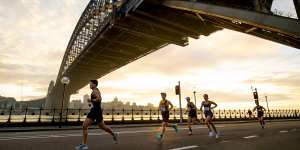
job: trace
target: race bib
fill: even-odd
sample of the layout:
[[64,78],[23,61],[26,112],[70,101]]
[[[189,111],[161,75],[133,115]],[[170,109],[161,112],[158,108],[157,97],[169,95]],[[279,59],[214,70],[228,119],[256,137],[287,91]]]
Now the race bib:
[[162,111],[166,111],[166,107],[165,106],[161,106],[160,109]]
[[204,107],[205,112],[206,111],[209,111],[211,109],[208,107]]

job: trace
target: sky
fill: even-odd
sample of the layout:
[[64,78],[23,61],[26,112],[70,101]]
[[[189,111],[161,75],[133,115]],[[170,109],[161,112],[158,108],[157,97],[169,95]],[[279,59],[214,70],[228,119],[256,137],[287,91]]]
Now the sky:
[[[109,74],[99,80],[104,101],[111,101],[115,96],[123,101],[136,102],[137,104],[158,103],[160,99],[159,92],[167,92],[169,100],[178,106],[178,97],[174,92],[174,87],[180,79],[183,98],[187,96],[193,97],[192,91],[196,91],[197,105],[202,101],[202,94],[208,93],[211,99],[219,104],[219,108],[246,108],[254,106],[251,90],[251,85],[258,88],[261,100],[264,106],[264,95],[268,95],[270,108],[300,108],[300,50],[252,36],[225,29],[207,37],[203,36],[198,39],[190,39],[189,45],[185,47],[170,45],[146,56]],[[18,100],[27,100],[45,97],[50,80],[55,80],[69,39],[82,12],[89,0],[1,0],[0,5],[0,95],[14,97]],[[290,5],[293,0],[280,1],[276,0],[272,9],[282,10],[287,13],[295,14],[294,8]],[[81,99],[84,94],[89,94],[89,87],[84,87],[77,95],[73,95],[70,99]]]

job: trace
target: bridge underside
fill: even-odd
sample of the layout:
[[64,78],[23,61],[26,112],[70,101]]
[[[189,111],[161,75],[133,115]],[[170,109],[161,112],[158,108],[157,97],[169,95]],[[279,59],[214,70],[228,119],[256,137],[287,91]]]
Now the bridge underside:
[[[256,3],[262,0],[245,0],[239,2],[232,0],[212,0],[186,1],[182,0],[178,1],[174,0],[160,1],[158,6],[152,2],[159,2],[155,0],[145,0],[135,11],[131,12],[125,17],[115,19],[114,24],[108,24],[96,38],[87,45],[77,58],[71,64],[63,75],[68,76],[71,82],[66,88],[66,98],[64,102],[67,107],[70,95],[76,93],[77,90],[88,84],[89,80],[100,78],[109,73],[123,66],[148,54],[170,44],[175,44],[180,46],[184,46],[188,45],[188,37],[194,38],[198,38],[202,35],[207,36],[214,32],[225,28],[252,35],[265,39],[273,41],[297,48],[300,48],[300,27],[299,20],[282,17],[273,15],[270,9],[273,0],[267,0],[264,5]],[[57,81],[53,89],[47,98],[46,107],[60,107],[61,105],[63,86],[59,81],[61,74],[59,74]],[[298,14],[299,16],[299,0],[294,0]]]
[[276,16],[264,9],[260,10],[256,10],[255,6],[251,7],[250,8],[250,4],[243,8],[239,7],[229,7],[225,5],[216,5],[212,3],[207,3],[203,2],[203,0],[195,2],[191,1],[173,0],[169,0],[164,3],[164,5],[175,9],[183,10],[187,12],[193,13],[198,16],[200,20],[211,23],[215,26],[225,28],[252,35],[265,39],[293,47],[300,49],[300,24],[299,20],[295,19],[278,16]]
[[[67,97],[64,102],[66,107],[68,104],[68,96],[89,83],[89,80],[93,79],[97,79],[125,65],[150,53],[170,44],[175,44],[180,46],[184,46],[188,45],[188,37],[197,38],[201,35],[207,36],[216,31],[223,29],[208,22],[201,21],[196,15],[176,10],[162,6],[150,6],[141,5],[136,11],[131,13],[126,17],[116,21],[113,26],[107,26],[101,35],[83,52],[80,55],[72,64],[64,74],[70,78],[70,83],[66,88],[66,93]],[[62,91],[63,85],[57,82],[54,89],[48,97],[48,102],[47,107],[61,107]]]

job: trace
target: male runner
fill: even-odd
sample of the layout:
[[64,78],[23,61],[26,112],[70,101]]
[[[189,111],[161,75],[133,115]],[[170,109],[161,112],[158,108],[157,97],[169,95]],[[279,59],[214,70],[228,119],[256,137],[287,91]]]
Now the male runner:
[[117,143],[118,139],[117,138],[118,134],[112,131],[112,129],[106,126],[103,120],[102,110],[101,107],[101,103],[102,99],[101,94],[98,88],[97,89],[98,83],[98,81],[96,80],[91,80],[90,83],[90,89],[92,89],[91,98],[90,100],[89,98],[89,102],[91,102],[93,106],[88,114],[86,119],[83,124],[83,139],[82,144],[79,145],[74,148],[77,150],[86,150],[88,149],[87,142],[88,132],[88,128],[95,120],[96,122],[98,127],[108,133],[112,135],[113,137],[114,142]]
[[192,135],[192,132],[191,123],[196,124],[200,124],[200,123],[197,119],[197,109],[195,105],[190,101],[190,97],[189,97],[184,98],[187,100],[187,107],[188,117],[188,121],[189,135]]
[[[201,105],[200,111],[201,109],[201,112],[203,107],[204,107],[204,111],[205,117],[206,117],[205,122],[209,130],[209,136],[211,137],[215,135],[216,139],[217,137],[218,139],[219,135],[215,126],[212,121],[213,117],[213,112],[211,110],[217,107],[217,104],[215,102],[207,100],[209,99],[208,94],[204,94],[203,96],[204,100]],[[213,128],[214,132],[212,132],[211,127]],[[211,105],[214,105],[212,108]]]
[[169,119],[169,110],[172,110],[173,109],[173,105],[170,101],[166,99],[166,93],[161,93],[161,97],[162,99],[159,104],[159,109],[160,109],[163,120],[162,125],[162,129],[161,133],[156,136],[157,140],[162,141],[163,139],[166,128],[166,127],[171,126],[173,129],[174,127],[175,132],[178,132],[178,129],[177,124],[173,124],[171,125],[168,123]]
[[260,124],[263,129],[264,129],[265,122],[264,119],[264,114],[265,108],[263,106],[259,105],[259,102],[257,101],[255,101],[256,105],[253,110],[254,112],[256,109],[257,113],[257,116]]
[[252,112],[249,108],[247,114],[249,115],[249,119],[253,118],[252,117]]

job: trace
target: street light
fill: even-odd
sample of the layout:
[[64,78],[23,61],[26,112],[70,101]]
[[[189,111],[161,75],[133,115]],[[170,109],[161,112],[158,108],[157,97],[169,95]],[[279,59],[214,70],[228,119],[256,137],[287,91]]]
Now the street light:
[[270,112],[268,102],[268,97],[265,93],[265,98],[267,106],[269,117],[270,119]]
[[62,101],[61,106],[60,119],[59,128],[61,128],[62,124],[62,117],[63,109],[64,101],[65,93],[65,89],[66,85],[68,85],[70,81],[70,79],[68,77],[64,76],[63,78],[62,76],[61,83],[65,86],[63,86]]
[[196,91],[193,91],[194,99],[195,107],[196,105]]

